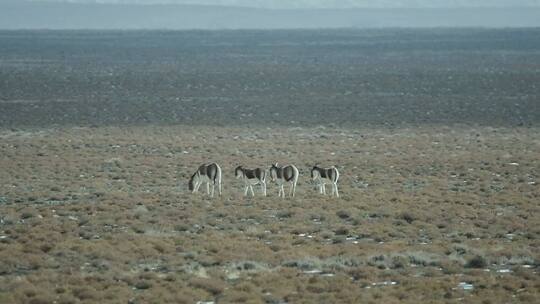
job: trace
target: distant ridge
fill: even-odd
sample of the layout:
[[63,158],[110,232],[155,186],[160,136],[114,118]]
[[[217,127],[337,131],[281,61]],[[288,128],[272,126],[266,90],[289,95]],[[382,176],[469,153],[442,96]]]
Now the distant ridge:
[[261,8],[253,8],[222,6],[171,4],[150,4],[146,5],[78,3],[33,2],[0,0],[0,29],[279,29],[302,28],[370,28],[393,27],[540,27],[540,8],[453,8],[449,9],[427,8],[403,8],[381,9],[374,8],[360,9],[314,9],[272,10]]

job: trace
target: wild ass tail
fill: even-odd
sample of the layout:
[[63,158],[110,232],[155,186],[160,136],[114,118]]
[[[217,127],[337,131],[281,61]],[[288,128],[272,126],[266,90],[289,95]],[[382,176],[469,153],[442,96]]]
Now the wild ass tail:
[[218,193],[220,197],[222,193],[222,171],[219,165],[216,164],[217,168],[216,180],[213,182],[216,183],[217,181],[218,187]]
[[297,182],[299,177],[299,172],[296,166],[292,165],[291,165],[293,169],[294,174],[293,178],[292,189],[292,196],[294,197],[296,189]]
[[337,183],[340,176],[338,169],[334,166],[332,166],[332,167],[335,172],[335,174],[333,182],[336,183]]

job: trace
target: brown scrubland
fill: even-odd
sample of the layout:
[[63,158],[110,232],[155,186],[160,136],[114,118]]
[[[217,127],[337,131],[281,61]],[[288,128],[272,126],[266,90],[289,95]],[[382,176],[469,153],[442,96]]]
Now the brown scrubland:
[[[1,133],[2,191],[0,245],[0,298],[2,303],[90,303],[94,302],[175,303],[194,303],[199,301],[265,303],[330,302],[468,302],[472,303],[531,302],[540,295],[538,240],[540,231],[538,174],[540,141],[537,128],[447,127],[423,127],[392,129],[265,128],[256,129],[177,126],[164,126],[51,129],[35,131],[5,131]],[[297,164],[301,173],[296,198],[278,199],[276,185],[270,185],[268,197],[262,197],[258,188],[254,198],[242,196],[242,182],[234,179],[234,165],[267,166],[273,162]],[[186,180],[197,164],[211,159],[221,164],[224,174],[224,196],[211,199],[204,193],[188,194]],[[341,172],[341,199],[320,196],[309,181],[309,168],[313,163],[336,164]]]
[[[536,303],[540,297],[540,84],[540,29],[402,29],[342,30],[222,31],[0,31],[0,303],[391,303]],[[276,185],[269,183],[267,198],[256,185],[254,197],[243,197],[242,182],[232,176],[235,166],[268,168],[273,163],[296,164],[300,172],[296,197],[280,199]],[[223,171],[223,196],[210,199],[204,192],[188,193],[187,180],[200,163],[219,162]],[[340,199],[319,195],[308,177],[313,165],[338,167]]]

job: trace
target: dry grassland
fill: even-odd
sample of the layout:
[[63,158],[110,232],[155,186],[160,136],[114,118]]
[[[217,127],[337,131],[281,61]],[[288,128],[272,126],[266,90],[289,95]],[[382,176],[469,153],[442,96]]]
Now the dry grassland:
[[[0,141],[0,303],[215,303],[500,303],[533,303],[540,298],[539,262],[540,208],[540,130],[536,128],[445,127],[441,126],[392,129],[270,128],[224,128],[180,126],[120,127],[47,129],[31,131],[1,131]],[[242,198],[241,182],[232,178],[235,165],[267,166],[274,162],[296,164],[301,173],[296,199],[278,199],[276,185],[269,185],[269,197],[261,197],[257,187],[255,198]],[[186,180],[199,163],[212,160],[221,164],[224,172],[224,196],[212,200],[202,193],[194,195],[187,192]],[[339,166],[341,199],[319,196],[308,180],[309,168],[315,163]]]

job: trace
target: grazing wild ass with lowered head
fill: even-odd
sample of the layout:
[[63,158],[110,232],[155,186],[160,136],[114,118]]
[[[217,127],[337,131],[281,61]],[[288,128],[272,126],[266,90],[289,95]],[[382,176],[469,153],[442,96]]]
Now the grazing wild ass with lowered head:
[[278,196],[285,197],[284,184],[289,182],[291,185],[289,196],[294,197],[296,188],[297,180],[298,182],[299,173],[298,169],[293,165],[280,166],[276,163],[271,166],[270,170],[270,174],[271,180],[276,182],[279,189]]
[[[193,174],[189,180],[189,190],[193,192],[197,192],[202,183],[206,182],[207,193],[213,198],[214,194],[216,184],[218,188],[218,193],[221,197],[222,191],[221,180],[222,174],[220,166],[216,163],[209,163],[200,165],[196,172]],[[210,185],[212,185],[212,190],[210,194]]]
[[248,190],[252,191],[251,192],[252,196],[255,196],[252,186],[255,185],[260,184],[263,195],[266,196],[266,182],[267,172],[264,170],[259,168],[251,169],[244,168],[241,166],[235,167],[235,176],[237,179],[241,178],[244,182],[245,187],[244,196],[248,196]]
[[339,178],[339,172],[335,166],[328,168],[322,168],[317,166],[312,167],[311,173],[311,177],[318,187],[321,194],[326,194],[325,185],[327,183],[332,185],[332,194],[339,198],[339,195],[337,183]]

